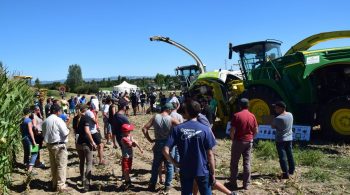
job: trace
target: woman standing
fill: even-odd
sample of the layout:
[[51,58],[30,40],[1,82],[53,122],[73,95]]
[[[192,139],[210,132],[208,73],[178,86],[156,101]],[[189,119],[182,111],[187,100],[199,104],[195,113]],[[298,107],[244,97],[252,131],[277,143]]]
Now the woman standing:
[[30,116],[31,114],[30,109],[26,108],[23,110],[24,118],[22,123],[20,126],[22,134],[22,141],[24,152],[24,163],[27,167],[28,174],[32,172],[32,169],[35,164],[36,159],[38,154],[37,152],[31,152],[32,148],[32,147],[37,145],[34,137],[33,128],[33,124],[31,118],[30,120]]
[[86,105],[81,105],[80,110],[80,114],[81,116],[78,123],[77,132],[77,142],[76,147],[77,149],[80,162],[79,169],[80,167],[80,174],[85,192],[89,191],[90,183],[92,175],[91,173],[92,167],[92,162],[93,156],[92,152],[97,146],[93,140],[90,130],[90,126],[93,122],[91,118],[85,115],[86,112],[88,108]]

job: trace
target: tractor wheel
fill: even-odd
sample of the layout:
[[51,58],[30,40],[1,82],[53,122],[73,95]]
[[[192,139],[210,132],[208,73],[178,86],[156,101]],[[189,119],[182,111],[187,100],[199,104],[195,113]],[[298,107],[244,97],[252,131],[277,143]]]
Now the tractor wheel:
[[241,96],[245,97],[249,99],[249,109],[255,116],[259,124],[263,124],[262,116],[263,117],[264,116],[275,115],[274,110],[272,104],[276,102],[276,101],[280,101],[281,99],[274,91],[266,87],[258,86],[256,87],[252,87],[245,91],[243,95]]
[[336,98],[330,101],[326,106],[323,113],[320,114],[323,115],[321,125],[322,132],[324,136],[326,139],[341,140],[349,140],[350,138],[350,96],[346,97],[342,97]]

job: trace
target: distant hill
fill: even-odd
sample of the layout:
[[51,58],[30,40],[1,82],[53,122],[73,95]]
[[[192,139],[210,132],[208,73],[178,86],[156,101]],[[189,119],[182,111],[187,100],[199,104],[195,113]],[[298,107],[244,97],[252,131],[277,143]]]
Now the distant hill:
[[[100,81],[104,79],[106,80],[110,79],[111,80],[116,80],[119,78],[117,77],[108,77],[106,78],[84,78],[84,82],[85,81],[89,82],[93,80],[98,81]],[[126,77],[126,78],[131,80],[135,79],[146,78],[153,78],[155,77],[147,76],[123,76],[121,77]],[[65,79],[60,79],[62,80],[45,81],[40,81],[41,84],[48,84],[56,82],[64,83],[65,81]],[[31,82],[34,84],[34,81]]]

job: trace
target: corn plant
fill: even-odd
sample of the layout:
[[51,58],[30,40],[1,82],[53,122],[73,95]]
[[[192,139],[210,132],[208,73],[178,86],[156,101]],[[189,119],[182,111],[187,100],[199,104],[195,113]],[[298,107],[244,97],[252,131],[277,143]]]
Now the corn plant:
[[8,72],[4,69],[0,69],[0,85],[1,89],[0,94],[0,194],[8,194],[8,187],[11,181],[11,177],[12,166],[14,162],[14,158],[18,152],[18,150],[22,148],[21,137],[20,124],[22,121],[23,114],[22,113],[24,108],[30,106],[33,102],[33,92],[28,85],[25,80],[15,79],[11,79]]

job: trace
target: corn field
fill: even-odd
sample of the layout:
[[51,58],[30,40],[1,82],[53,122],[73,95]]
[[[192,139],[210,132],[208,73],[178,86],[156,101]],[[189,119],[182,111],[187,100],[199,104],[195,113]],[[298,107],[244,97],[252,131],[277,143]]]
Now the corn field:
[[1,88],[0,95],[0,194],[8,194],[8,187],[11,182],[11,173],[13,164],[15,159],[14,158],[18,152],[22,147],[20,125],[23,115],[22,117],[23,108],[28,107],[33,103],[33,93],[25,80],[13,79],[9,78],[9,74],[5,69],[0,69],[0,84]]

